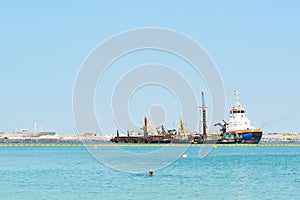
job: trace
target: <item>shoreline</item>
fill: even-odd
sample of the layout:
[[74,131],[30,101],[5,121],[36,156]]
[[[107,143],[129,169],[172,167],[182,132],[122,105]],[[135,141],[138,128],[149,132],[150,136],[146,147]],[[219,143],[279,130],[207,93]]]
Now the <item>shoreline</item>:
[[[74,143],[78,144],[83,143],[111,143],[110,139],[114,137],[114,134],[98,134],[87,133],[83,134],[62,134],[40,135],[34,135],[28,136],[20,134],[0,134],[0,144],[11,143],[56,143],[54,144],[63,143]],[[300,142],[300,133],[293,132],[295,133],[267,133],[263,135],[259,144],[270,143],[295,143]]]

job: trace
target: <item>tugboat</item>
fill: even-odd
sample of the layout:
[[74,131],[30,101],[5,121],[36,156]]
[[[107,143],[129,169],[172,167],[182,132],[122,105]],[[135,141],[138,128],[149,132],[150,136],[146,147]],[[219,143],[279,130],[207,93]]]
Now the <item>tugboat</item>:
[[235,104],[230,110],[230,114],[229,123],[227,123],[223,120],[224,124],[222,125],[221,123],[215,124],[215,126],[220,125],[222,128],[221,138],[216,142],[220,144],[236,143],[255,144],[259,143],[263,133],[261,129],[256,128],[255,126],[251,125],[250,119],[246,117],[245,112],[245,108],[241,106],[241,98],[239,97],[240,93],[236,90],[234,91],[235,95]]

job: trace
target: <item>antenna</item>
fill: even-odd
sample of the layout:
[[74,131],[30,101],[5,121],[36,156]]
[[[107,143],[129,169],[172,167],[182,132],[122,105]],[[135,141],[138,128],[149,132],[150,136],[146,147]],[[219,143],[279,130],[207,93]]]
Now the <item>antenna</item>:
[[238,90],[234,90],[235,99],[235,103],[237,107],[240,107],[242,99],[240,97],[240,92]]

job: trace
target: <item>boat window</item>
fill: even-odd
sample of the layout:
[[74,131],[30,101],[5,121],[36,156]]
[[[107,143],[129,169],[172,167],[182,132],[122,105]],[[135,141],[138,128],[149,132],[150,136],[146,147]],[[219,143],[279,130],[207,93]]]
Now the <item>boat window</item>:
[[[245,113],[245,111],[243,110],[238,110],[236,111],[237,110],[233,111],[233,113]],[[230,112],[232,113],[232,111]]]

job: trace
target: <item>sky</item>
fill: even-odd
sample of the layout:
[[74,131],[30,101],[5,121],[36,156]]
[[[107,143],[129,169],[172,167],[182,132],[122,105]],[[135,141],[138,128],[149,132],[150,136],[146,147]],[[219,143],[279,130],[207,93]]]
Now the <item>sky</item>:
[[[42,121],[44,129],[64,133],[76,133],[76,126],[73,115],[72,102],[74,85],[82,64],[93,49],[108,38],[121,32],[144,27],[158,27],[174,30],[186,35],[201,45],[209,55],[217,67],[222,78],[226,95],[226,107],[228,111],[233,103],[233,90],[238,89],[241,93],[242,101],[253,124],[267,132],[288,132],[299,131],[300,93],[299,75],[300,71],[300,23],[299,2],[294,1],[154,1],[34,1],[1,1],[0,6],[0,96],[0,132],[24,128],[33,129],[35,120]],[[95,95],[95,111],[99,121],[103,120],[105,133],[113,133],[117,128],[111,113],[111,103],[107,96],[111,96],[113,85],[124,72],[119,66],[124,65],[128,69],[139,64],[154,62],[165,62],[179,70],[184,63],[173,56],[157,52],[148,51],[131,55],[116,62],[103,78],[104,87],[100,82]],[[175,98],[162,88],[153,85],[135,92],[128,106],[133,120],[139,123],[149,110],[149,106],[157,103],[166,105],[167,112],[165,122],[168,127],[176,126],[180,113]],[[200,91],[207,91],[202,78],[196,77],[188,67],[180,72],[187,77],[196,93],[200,105],[201,100]],[[156,103],[150,95],[155,93],[160,97]],[[207,95],[208,113],[211,106],[209,95]]]

